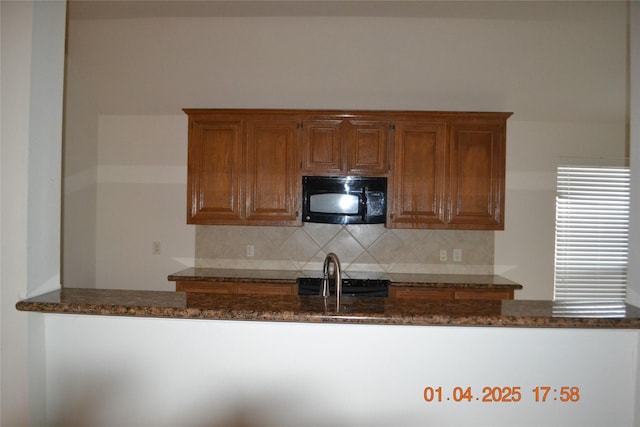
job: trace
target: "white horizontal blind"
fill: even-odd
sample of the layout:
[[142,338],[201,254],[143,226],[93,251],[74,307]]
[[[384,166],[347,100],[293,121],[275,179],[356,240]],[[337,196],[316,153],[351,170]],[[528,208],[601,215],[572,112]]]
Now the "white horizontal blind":
[[555,300],[583,300],[620,301],[625,299],[626,291],[629,223],[629,196],[630,176],[629,167],[575,166],[559,166],[557,173],[555,272]]
[[584,318],[588,317],[597,318],[617,318],[624,317],[627,311],[624,301],[579,300],[565,300],[555,300],[552,309],[552,315],[555,317],[579,317]]

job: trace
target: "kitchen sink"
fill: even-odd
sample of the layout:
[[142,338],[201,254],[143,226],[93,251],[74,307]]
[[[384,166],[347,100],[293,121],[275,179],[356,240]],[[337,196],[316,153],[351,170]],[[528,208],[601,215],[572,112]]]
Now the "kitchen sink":
[[[383,279],[358,279],[344,278],[342,281],[342,295],[347,296],[387,297],[390,281]],[[298,291],[298,295],[319,295],[322,285],[322,278],[318,277],[300,277],[297,279]],[[329,279],[330,295],[335,295],[335,279]]]

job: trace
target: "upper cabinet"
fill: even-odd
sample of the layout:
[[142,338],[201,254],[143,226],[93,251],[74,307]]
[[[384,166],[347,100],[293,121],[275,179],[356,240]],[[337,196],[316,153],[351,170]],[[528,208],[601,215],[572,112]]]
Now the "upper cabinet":
[[388,157],[391,122],[379,117],[369,117],[362,115],[326,115],[306,117],[302,123],[302,173],[310,175],[366,175],[370,176],[385,175],[389,172],[389,164]]
[[185,110],[189,116],[188,189],[188,211],[187,222],[191,224],[272,225],[300,225],[299,212],[300,188],[297,157],[299,120],[295,116],[254,114],[248,112],[207,110]]
[[245,141],[243,120],[237,117],[208,117],[203,115],[189,116],[188,173],[187,181],[188,193],[188,209],[187,222],[191,224],[216,223],[220,224],[241,221],[244,217],[244,204],[245,160],[244,153]]
[[188,109],[189,124],[188,179],[188,224],[276,225],[300,226],[301,180],[303,175],[352,175],[388,177],[387,228],[411,228],[499,230],[504,228],[506,121],[511,113],[417,112],[372,111],[354,112],[295,110],[244,110]]
[[398,120],[395,125],[394,153],[389,192],[387,226],[399,228],[443,228],[446,224],[446,194],[448,150],[446,122],[411,120]]
[[488,121],[475,123],[462,121],[452,123],[450,134],[449,175],[448,223],[450,228],[462,229],[466,228],[481,229],[504,229],[505,156],[505,124]]
[[392,186],[390,198],[387,226],[393,228],[413,228],[499,230],[504,229],[505,158],[506,148],[506,120],[512,113],[425,113],[424,115],[407,117],[397,120],[395,126],[393,164],[390,179]]

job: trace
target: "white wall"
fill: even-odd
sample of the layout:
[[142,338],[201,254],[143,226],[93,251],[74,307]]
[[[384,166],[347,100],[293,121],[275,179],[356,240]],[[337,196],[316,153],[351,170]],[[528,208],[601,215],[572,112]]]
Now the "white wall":
[[90,287],[95,282],[96,266],[97,166],[98,114],[94,96],[87,96],[93,89],[81,68],[76,65],[75,57],[66,55],[65,86],[66,95],[64,125],[65,133],[63,142],[64,158],[63,170],[64,182],[63,213],[62,232],[62,240],[64,259],[61,269],[62,281],[72,283],[83,283]]
[[[98,122],[98,189],[96,228],[97,232],[95,282],[98,288],[124,288],[162,290],[175,290],[175,283],[167,281],[167,275],[192,265],[195,248],[195,227],[186,225],[187,127],[186,116],[159,115],[139,116],[124,116],[100,115]],[[152,254],[152,242],[160,242],[161,254]]]
[[628,275],[627,301],[636,306],[640,305],[640,264],[634,261],[640,258],[640,177],[640,143],[640,2],[630,2],[630,16],[629,20],[630,36],[629,61],[630,65],[629,78],[629,116],[630,159],[632,175],[631,198],[631,214],[632,220],[630,224],[629,270]]
[[1,147],[1,253],[0,284],[2,305],[0,309],[1,337],[0,367],[1,413],[0,424],[5,425],[42,425],[45,416],[44,387],[44,319],[15,311],[15,303],[29,294],[61,286],[58,279],[60,252],[60,169],[63,65],[66,10],[66,3],[61,1],[41,2],[0,2],[1,11],[2,70]]
[[60,227],[61,221],[60,200],[62,192],[61,172],[64,61],[66,4],[63,0],[46,3],[35,3],[33,17],[29,101],[29,120],[27,216],[27,240],[28,278],[27,287],[29,294],[40,294],[47,291],[60,288]]
[[31,38],[33,5],[29,2],[13,3],[1,2],[2,12],[1,36],[2,48],[2,72],[1,76],[2,93],[1,186],[2,213],[1,242],[2,251],[0,284],[1,306],[0,360],[1,424],[6,425],[26,423],[28,416],[28,376],[27,372],[28,340],[28,321],[26,316],[18,315],[13,307],[17,299],[27,294],[27,228],[26,224],[27,204],[28,162],[27,155],[29,132],[29,80],[31,56]]
[[[553,296],[553,217],[555,184],[550,178],[558,155],[622,157],[626,153],[626,5],[621,2],[561,2],[549,4],[498,2],[479,7],[439,4],[437,13],[428,12],[393,16],[270,16],[261,9],[262,16],[130,18],[80,19],[96,15],[72,13],[69,31],[69,59],[88,92],[73,91],[74,79],[69,79],[67,131],[84,144],[99,146],[97,164],[106,175],[97,185],[96,253],[82,249],[93,239],[69,224],[89,224],[94,202],[89,196],[84,210],[65,210],[65,253],[65,286],[85,286],[166,289],[162,275],[175,265],[193,265],[193,227],[184,227],[185,194],[176,181],[178,165],[184,167],[185,122],[181,107],[331,108],[514,111],[508,125],[506,231],[496,233],[495,258],[496,272],[525,284],[517,298],[548,299]],[[91,96],[97,115],[88,119],[100,126],[98,139],[91,130],[84,136],[74,128],[88,125],[74,115],[75,105],[88,102],[82,96]],[[161,239],[163,255],[151,257],[151,242]],[[129,217],[111,215],[114,209],[131,209]],[[139,167],[145,170],[145,183],[132,171]],[[95,283],[91,281],[88,266],[96,263]],[[118,251],[126,244],[134,255],[122,256]],[[129,281],[112,279],[114,270]],[[143,153],[152,145],[157,153]],[[176,153],[170,162],[163,155]],[[173,137],[153,137],[162,132]]]
[[[46,315],[47,371],[47,421],[50,425],[133,426],[193,426],[218,425],[285,426],[467,426],[598,426],[630,427],[638,424],[640,411],[636,381],[638,371],[639,331],[626,330],[428,327],[373,325],[307,324],[278,322],[208,321],[177,319],[139,319],[92,316]],[[520,387],[521,398],[519,402],[482,403],[483,387]],[[443,402],[424,402],[423,391],[426,386],[443,387]],[[562,386],[579,387],[579,401],[561,403],[559,391]],[[454,402],[452,392],[454,387],[472,388],[472,401]],[[547,386],[554,388],[546,403],[535,402],[534,387]]]

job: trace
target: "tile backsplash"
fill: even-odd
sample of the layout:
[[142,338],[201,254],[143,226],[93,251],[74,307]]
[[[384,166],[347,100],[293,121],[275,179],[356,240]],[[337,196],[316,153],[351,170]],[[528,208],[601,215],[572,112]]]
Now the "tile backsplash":
[[[343,269],[349,271],[368,271],[398,273],[471,274],[493,274],[494,254],[494,231],[419,230],[387,229],[383,224],[369,225],[341,225],[306,223],[301,227],[212,226],[196,226],[196,267],[280,270],[319,270],[327,253],[334,252],[338,255]],[[453,249],[462,249],[462,259],[458,262],[453,261]],[[443,248],[447,253],[447,261],[440,261],[440,252]],[[253,256],[248,256],[248,246],[253,246]]]

